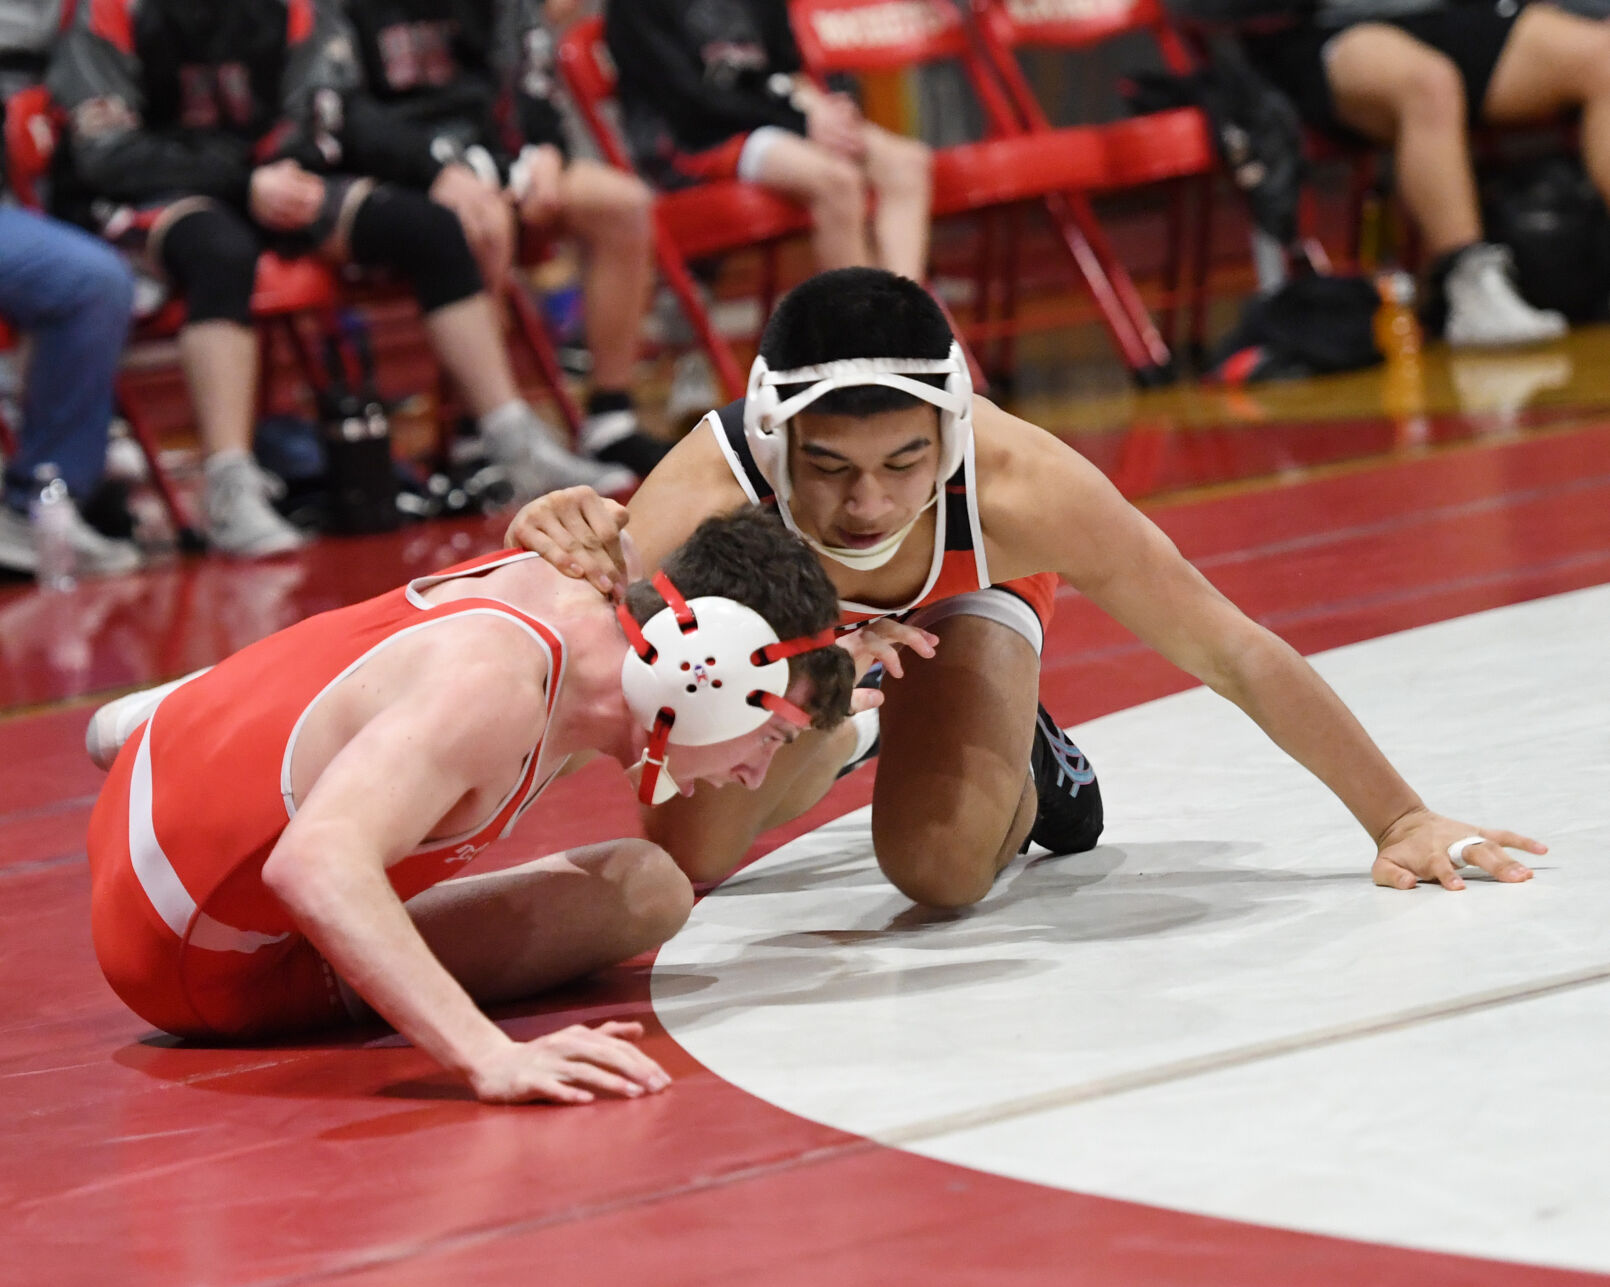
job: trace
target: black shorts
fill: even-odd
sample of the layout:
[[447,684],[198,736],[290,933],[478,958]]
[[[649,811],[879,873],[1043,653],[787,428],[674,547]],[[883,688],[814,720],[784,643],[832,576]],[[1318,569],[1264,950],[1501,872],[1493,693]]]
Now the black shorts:
[[[1520,9],[1514,0],[1455,0],[1446,7],[1423,13],[1368,20],[1399,29],[1450,58],[1458,68],[1464,85],[1468,121],[1473,125],[1481,119],[1488,86]],[[1316,129],[1358,137],[1337,119],[1324,57],[1324,46],[1347,28],[1306,27],[1247,37],[1244,44],[1255,66],[1294,101],[1304,121]]]

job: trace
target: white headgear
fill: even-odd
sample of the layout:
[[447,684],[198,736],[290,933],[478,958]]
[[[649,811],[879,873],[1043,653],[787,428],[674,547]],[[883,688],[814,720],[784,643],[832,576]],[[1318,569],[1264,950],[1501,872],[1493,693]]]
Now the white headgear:
[[[792,487],[788,469],[787,425],[791,418],[830,391],[847,387],[877,385],[901,390],[940,408],[940,446],[937,484],[940,489],[961,465],[972,431],[973,388],[965,354],[954,340],[945,359],[879,358],[842,359],[790,370],[772,371],[763,356],[757,355],[751,369],[744,407],[744,434],[758,469],[774,489],[785,512]],[[944,387],[936,387],[911,376],[946,375]],[[778,388],[801,383],[807,387],[783,401]]]
[[789,684],[788,657],[832,645],[838,636],[834,628],[785,642],[758,612],[729,598],[711,595],[685,600],[663,572],[657,572],[652,582],[668,605],[640,627],[623,604],[616,611],[631,646],[622,662],[621,685],[630,711],[651,735],[638,792],[643,803],[658,804],[677,792],[663,766],[668,746],[701,746],[734,739],[759,728],[778,713],[802,728],[811,726],[811,717],[783,696]]

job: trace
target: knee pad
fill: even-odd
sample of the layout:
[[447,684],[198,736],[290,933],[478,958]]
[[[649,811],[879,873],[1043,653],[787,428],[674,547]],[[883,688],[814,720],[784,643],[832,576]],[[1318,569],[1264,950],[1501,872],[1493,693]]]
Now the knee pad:
[[222,320],[249,325],[251,318],[250,304],[255,278],[257,258],[262,248],[258,235],[242,217],[222,207],[210,204],[180,217],[164,234],[161,249],[162,265],[184,295],[189,322]]
[[366,198],[354,217],[348,242],[354,263],[391,268],[411,279],[422,312],[429,313],[472,296],[484,289],[480,272],[456,215],[419,192],[390,185],[380,185]]

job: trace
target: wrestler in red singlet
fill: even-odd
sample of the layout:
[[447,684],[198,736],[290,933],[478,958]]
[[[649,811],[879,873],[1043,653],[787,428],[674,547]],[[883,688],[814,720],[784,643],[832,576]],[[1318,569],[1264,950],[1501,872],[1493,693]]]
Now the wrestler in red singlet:
[[[122,748],[92,815],[88,839],[95,949],[108,980],[128,1006],[156,1027],[183,1035],[235,1036],[328,1024],[348,1015],[343,986],[260,879],[263,865],[295,809],[289,782],[298,732],[317,703],[379,650],[409,632],[469,614],[494,614],[516,622],[548,656],[547,707],[550,717],[564,676],[565,644],[551,628],[503,602],[467,597],[432,606],[421,595],[433,585],[534,555],[486,555],[358,604],[318,615],[259,641],[174,690]],[[391,884],[402,901],[457,872],[492,841],[506,835],[559,767],[543,764],[541,739],[528,752],[515,786],[479,825],[458,835],[432,840],[387,870]]]

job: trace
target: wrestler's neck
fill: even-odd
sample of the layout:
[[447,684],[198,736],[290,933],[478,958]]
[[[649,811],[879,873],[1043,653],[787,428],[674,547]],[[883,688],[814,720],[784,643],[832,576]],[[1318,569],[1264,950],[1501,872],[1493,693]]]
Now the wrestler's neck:
[[935,507],[931,506],[921,513],[890,559],[880,567],[869,569],[852,568],[829,557],[822,557],[821,562],[841,599],[877,606],[905,606],[925,587],[933,562],[936,524]]
[[628,645],[611,602],[593,591],[589,602],[578,604],[562,623],[554,622],[566,640],[566,670],[546,739],[557,753],[574,756],[589,752],[602,753],[625,766],[637,762],[647,744],[648,734],[633,717],[622,692],[621,676]]

